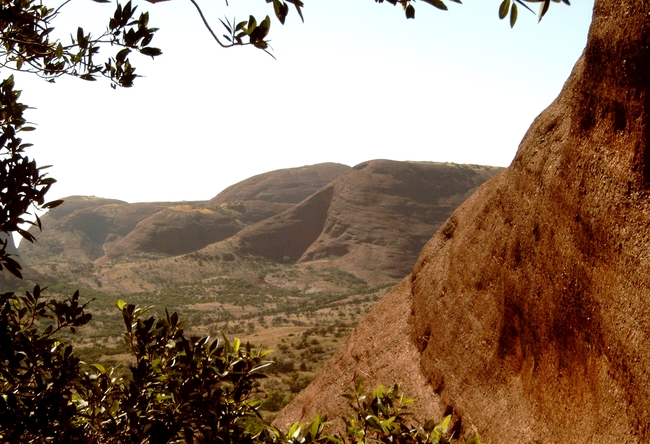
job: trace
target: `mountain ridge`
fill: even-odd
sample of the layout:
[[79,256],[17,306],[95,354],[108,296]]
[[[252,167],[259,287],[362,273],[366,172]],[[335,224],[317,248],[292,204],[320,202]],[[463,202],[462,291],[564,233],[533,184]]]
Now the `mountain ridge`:
[[[209,201],[128,204],[122,201],[87,197],[74,197],[43,219],[45,230],[37,234],[38,242],[18,250],[27,265],[42,267],[53,261],[91,262],[98,266],[109,266],[113,263],[138,262],[156,264],[158,259],[192,254],[213,260],[235,259],[256,256],[282,264],[301,264],[319,268],[337,268],[355,275],[371,284],[397,281],[404,275],[426,241],[454,210],[476,187],[502,168],[429,162],[401,162],[378,159],[361,163],[353,168],[331,163],[279,170],[255,176],[227,188]],[[104,285],[112,285],[106,278],[97,278]]]
[[396,281],[407,274],[423,245],[459,204],[466,198],[487,178],[498,172],[501,168],[478,166],[464,166],[431,162],[403,162],[384,160],[373,160],[361,164],[345,172],[305,200],[277,215],[247,227],[220,245],[216,244],[205,248],[205,252],[215,252],[223,248],[238,254],[264,257],[280,263],[310,264],[315,267],[335,267],[359,277],[371,284]]

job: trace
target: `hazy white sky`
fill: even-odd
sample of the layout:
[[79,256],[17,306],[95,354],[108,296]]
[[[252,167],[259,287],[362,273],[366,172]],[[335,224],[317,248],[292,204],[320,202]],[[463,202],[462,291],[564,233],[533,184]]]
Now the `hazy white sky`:
[[[41,165],[52,164],[51,173],[58,181],[49,195],[52,199],[74,194],[93,195],[130,201],[208,200],[230,184],[269,170],[325,162],[340,162],[351,166],[370,159],[441,161],[508,166],[529,124],[556,96],[585,45],[594,0],[576,0],[571,7],[555,3],[539,25],[534,15],[521,10],[514,30],[496,16],[500,0],[466,0],[464,5],[450,4],[450,11],[442,12],[421,1],[416,4],[416,20],[406,20],[400,8],[367,0],[305,0],[304,25],[292,9],[285,26],[273,21],[271,36],[276,60],[253,48],[221,49],[209,35],[189,0],[174,0],[153,5],[141,1],[140,8],[150,12],[150,23],[160,29],[153,42],[165,53],[154,61],[142,58],[134,60],[141,75],[134,88],[113,91],[107,83],[62,79],[51,85],[35,79],[17,79],[25,102],[35,108],[27,117],[38,124],[38,130],[24,139],[35,144],[30,153]],[[86,0],[74,0],[66,7],[61,26],[82,24],[86,30],[91,16],[99,33],[115,7]],[[216,30],[222,16],[245,18],[253,5],[257,11],[273,12],[263,0],[230,0],[230,8],[221,0],[198,0]]]

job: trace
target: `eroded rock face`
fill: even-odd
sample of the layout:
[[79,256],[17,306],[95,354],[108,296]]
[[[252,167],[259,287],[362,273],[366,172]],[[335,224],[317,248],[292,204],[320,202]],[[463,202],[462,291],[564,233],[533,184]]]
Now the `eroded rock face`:
[[[587,47],[557,100],[537,118],[526,135],[510,168],[484,185],[447,222],[426,245],[409,278],[412,298],[407,317],[389,310],[390,304],[379,306],[372,316],[383,321],[365,321],[334,360],[348,364],[334,365],[278,417],[280,424],[329,407],[316,401],[333,386],[326,381],[348,381],[362,369],[380,383],[392,376],[369,357],[379,349],[408,368],[401,373],[424,379],[434,394],[421,397],[422,409],[432,413],[452,407],[463,432],[475,427],[489,443],[577,442],[648,442],[650,438],[650,350],[646,345],[650,330],[650,95],[650,1],[597,0]],[[410,357],[408,345],[375,344],[367,324],[390,326],[405,322],[412,327],[408,334],[395,333],[418,349],[418,358]],[[385,297],[396,302],[404,290],[397,289]]]

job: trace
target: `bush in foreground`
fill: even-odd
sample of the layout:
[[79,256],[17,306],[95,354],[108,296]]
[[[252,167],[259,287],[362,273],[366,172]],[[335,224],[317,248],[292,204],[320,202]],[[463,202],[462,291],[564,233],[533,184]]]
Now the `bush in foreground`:
[[[236,339],[231,342],[224,336],[218,339],[186,337],[177,314],[166,313],[164,318],[146,317],[147,310],[119,300],[117,304],[125,323],[124,339],[134,358],[128,378],[119,377],[101,364],[84,365],[73,353],[72,346],[57,339],[57,333],[67,329],[73,332],[88,323],[91,317],[79,303],[78,291],[68,301],[44,300],[39,286],[22,296],[6,292],[0,298],[0,441],[16,443],[264,443],[447,443],[456,442],[448,431],[450,416],[439,423],[430,420],[413,426],[407,411],[413,400],[403,397],[398,384],[387,389],[382,386],[365,393],[362,379],[346,396],[353,412],[345,418],[346,433],[338,436],[327,433],[327,418],[319,415],[307,424],[294,423],[285,433],[264,420],[258,410],[264,401],[258,380],[266,377],[263,370],[273,363],[267,359],[269,352],[253,350]],[[477,437],[468,442],[481,443]]]

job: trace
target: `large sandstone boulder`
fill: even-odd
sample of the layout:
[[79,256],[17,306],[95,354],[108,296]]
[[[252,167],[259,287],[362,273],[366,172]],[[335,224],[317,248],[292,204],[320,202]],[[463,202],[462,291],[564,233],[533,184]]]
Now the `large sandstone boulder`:
[[281,424],[321,410],[335,413],[344,407],[340,400],[335,406],[331,398],[356,376],[369,374],[374,382],[390,383],[399,378],[419,396],[422,410],[431,416],[452,409],[463,433],[476,428],[489,443],[586,442],[650,442],[650,349],[647,345],[650,324],[650,3],[646,0],[597,0],[587,47],[557,100],[534,121],[509,169],[489,181],[458,210],[425,246],[410,276],[382,301],[313,383],[276,420]]

